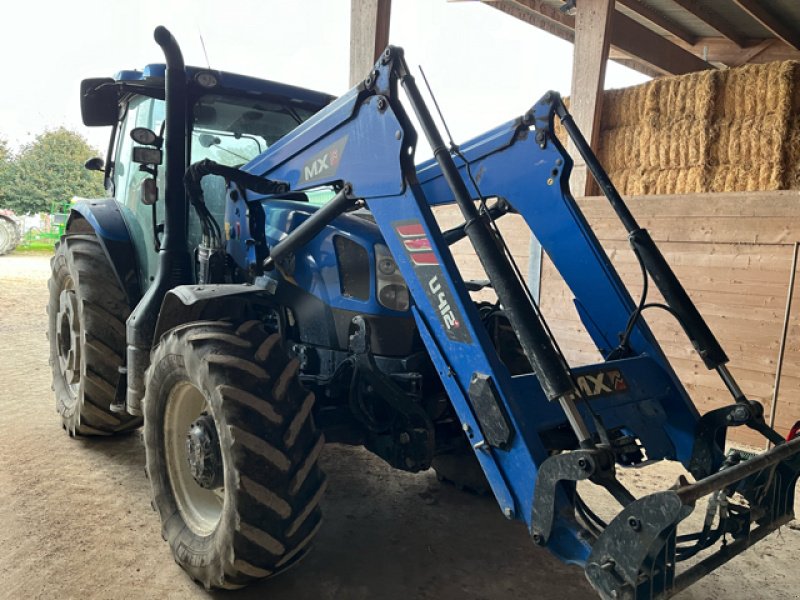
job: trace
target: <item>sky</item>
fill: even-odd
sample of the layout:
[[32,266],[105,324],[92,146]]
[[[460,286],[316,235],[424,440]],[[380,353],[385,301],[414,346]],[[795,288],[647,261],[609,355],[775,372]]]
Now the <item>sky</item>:
[[[310,88],[338,95],[348,90],[350,0],[136,0],[27,0],[6,11],[0,25],[0,52],[4,82],[0,103],[0,134],[15,150],[45,129],[65,126],[83,134],[96,149],[106,149],[109,128],[87,128],[81,123],[78,90],[82,78],[110,76],[122,69],[141,69],[145,64],[164,61],[151,35],[158,24],[168,27],[181,45],[187,65],[207,66],[200,38],[202,34],[211,67]],[[392,0],[390,43],[404,47],[409,66],[423,66],[455,139],[459,143],[525,112],[547,89],[569,92],[572,63],[572,45],[480,2],[449,2],[445,0]],[[606,88],[623,87],[646,81],[646,77],[610,61],[606,77]]]

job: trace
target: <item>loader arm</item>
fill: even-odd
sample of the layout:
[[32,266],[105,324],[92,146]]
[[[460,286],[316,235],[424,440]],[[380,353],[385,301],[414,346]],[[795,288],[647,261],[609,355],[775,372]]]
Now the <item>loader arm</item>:
[[[407,69],[400,49],[389,47],[366,80],[242,168],[249,173],[285,183],[295,192],[330,184],[338,191],[336,198],[273,248],[264,268],[280,268],[282,260],[343,211],[367,204],[407,283],[413,302],[412,311],[423,341],[505,516],[525,522],[534,540],[565,561],[583,566],[591,583],[604,598],[667,598],[792,518],[794,489],[800,468],[800,440],[779,444],[771,451],[747,461],[724,457],[724,434],[729,426],[751,425],[775,441],[775,433],[764,426],[757,405],[739,393],[734,404],[701,417],[643,319],[630,320],[636,306],[567,189],[572,162],[552,132],[554,116],[570,121],[558,94],[549,93],[525,115],[464,144],[456,160],[442,140]],[[604,362],[572,369],[562,357],[540,313],[498,243],[497,235],[475,200],[497,195],[521,214],[571,289],[580,315]],[[466,218],[464,231],[477,251],[532,368],[529,374],[512,376],[498,357],[430,207],[447,202],[456,202]],[[637,453],[651,460],[680,460],[698,480],[636,500],[615,478],[615,465],[638,463]],[[587,479],[607,489],[621,505],[620,514],[607,524],[600,521],[577,494],[575,482]],[[705,531],[678,537],[677,526],[692,511],[698,498],[709,495],[727,508]],[[418,137],[398,98],[401,86],[434,151],[434,160],[416,169],[412,160]],[[656,259],[646,269],[659,284],[675,286]],[[677,564],[702,552],[706,557],[680,574]],[[693,314],[684,297],[675,292],[676,314]],[[724,354],[704,358],[725,377]],[[619,349],[619,335],[632,322],[631,336]],[[735,508],[729,501],[736,491],[747,500]],[[694,343],[698,325],[682,322]],[[733,540],[714,551],[716,541]],[[625,207],[618,195],[610,200]],[[697,346],[709,347],[708,337]]]

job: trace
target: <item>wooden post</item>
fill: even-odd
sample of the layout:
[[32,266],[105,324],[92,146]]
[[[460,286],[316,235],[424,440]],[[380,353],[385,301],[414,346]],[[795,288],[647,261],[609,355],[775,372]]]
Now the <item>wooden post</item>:
[[[570,111],[574,117],[576,123],[590,143],[593,150],[597,149],[599,134],[599,122],[602,106],[602,94],[609,48],[609,31],[614,5],[614,0],[577,0],[576,7],[574,53],[572,80],[570,98]],[[589,195],[593,188],[584,163],[571,143],[568,149],[576,162],[571,181],[572,195],[579,196]]]
[[351,0],[350,64],[350,72],[349,83],[351,87],[355,85],[366,77],[379,56],[389,43],[391,0]]

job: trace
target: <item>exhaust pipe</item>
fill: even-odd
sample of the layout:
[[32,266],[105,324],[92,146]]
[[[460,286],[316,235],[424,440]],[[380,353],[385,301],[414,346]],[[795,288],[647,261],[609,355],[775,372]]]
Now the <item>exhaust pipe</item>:
[[167,67],[165,84],[166,118],[166,171],[164,195],[165,209],[164,236],[159,255],[156,278],[127,320],[126,328],[127,350],[127,374],[126,409],[129,414],[142,415],[141,405],[145,390],[144,374],[149,365],[154,333],[163,299],[168,291],[177,286],[193,282],[191,259],[187,246],[187,228],[188,216],[183,176],[186,165],[187,111],[186,73],[183,57],[177,41],[165,27],[160,26],[155,29],[154,38],[164,53]]

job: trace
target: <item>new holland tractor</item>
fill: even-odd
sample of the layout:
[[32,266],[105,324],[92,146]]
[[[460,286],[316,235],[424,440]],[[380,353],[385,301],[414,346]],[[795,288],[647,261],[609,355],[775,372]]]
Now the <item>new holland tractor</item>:
[[[165,537],[179,565],[207,588],[238,588],[286,569],[306,555],[320,526],[326,478],[317,462],[325,440],[362,445],[398,469],[416,472],[434,467],[447,479],[488,487],[506,518],[524,523],[533,541],[581,568],[601,597],[638,599],[670,597],[792,519],[800,440],[786,441],[764,423],[762,407],[739,390],[723,350],[645,230],[639,227],[572,120],[558,94],[550,92],[524,114],[460,146],[445,144],[398,47],[389,47],[363,81],[338,99],[316,92],[211,70],[185,67],[178,45],[164,27],[154,33],[167,64],[82,82],[83,121],[114,128],[108,158],[90,160],[86,167],[104,170],[110,197],[76,205],[54,258],[50,285],[49,332],[55,391],[63,425],[73,435],[112,435],[143,426],[147,471]],[[576,368],[567,363],[494,223],[510,212],[520,215],[570,286],[580,317],[604,360]],[[552,131],[559,118],[626,229],[644,275],[660,289],[664,304],[632,299],[568,191],[572,160]],[[645,310],[664,308],[678,320],[707,367],[717,372],[732,394],[731,405],[700,415],[643,318]],[[680,461],[692,477],[637,498],[617,478],[617,469],[633,469],[661,460]],[[752,459],[725,451],[725,434],[730,427],[753,427],[775,446]],[[487,281],[464,281],[448,247],[466,236],[483,264]],[[611,520],[594,511],[577,482],[590,483],[609,492],[620,507]],[[443,232],[431,207],[454,202],[465,216],[463,224]],[[415,166],[417,132],[400,100],[403,93],[435,158]],[[705,518],[687,532],[684,520],[703,498]],[[476,302],[469,293],[489,287],[498,301]]]

